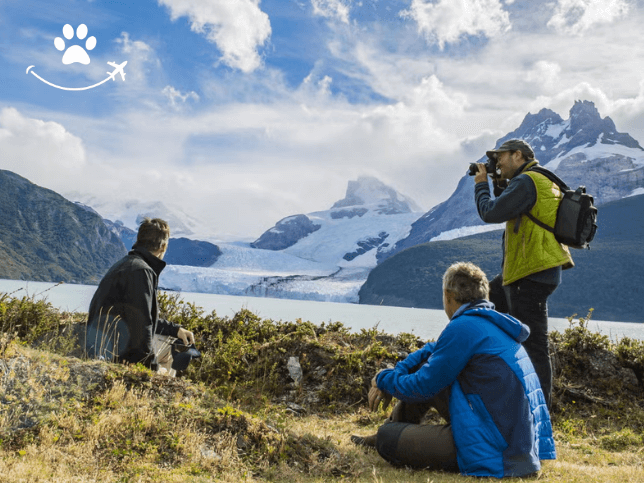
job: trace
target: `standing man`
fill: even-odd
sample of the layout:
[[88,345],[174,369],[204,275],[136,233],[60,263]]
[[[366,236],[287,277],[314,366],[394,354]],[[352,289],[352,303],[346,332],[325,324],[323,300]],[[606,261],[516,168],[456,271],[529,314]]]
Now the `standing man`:
[[[561,282],[561,271],[574,266],[568,247],[559,243],[552,233],[532,222],[525,214],[529,213],[550,226],[554,226],[562,194],[558,186],[544,175],[529,169],[539,164],[530,145],[523,140],[513,139],[505,142],[496,150],[487,151],[487,156],[496,162],[496,172],[492,174],[496,198],[491,198],[485,164],[479,163],[475,179],[475,200],[480,218],[487,223],[507,222],[503,240],[503,256],[502,273],[490,281],[490,299],[499,311],[506,312],[520,320],[530,328],[530,337],[523,343],[538,374],[549,408],[551,403],[552,381],[552,369],[549,355],[547,299]],[[506,182],[508,187],[501,188]]]
[[157,289],[159,276],[166,264],[162,259],[167,249],[170,235],[169,224],[163,220],[144,218],[140,225],[136,241],[128,255],[113,265],[102,279],[92,299],[89,309],[86,348],[89,355],[122,362],[141,363],[154,370],[165,368],[170,374],[172,361],[168,336],[181,339],[186,346],[194,344],[194,334],[178,325],[158,317]]
[[[488,300],[488,281],[484,272],[474,264],[459,262],[449,267],[443,277],[443,306],[450,321],[435,342],[430,342],[401,361],[394,368],[381,371],[373,378],[368,397],[370,409],[376,410],[382,401],[386,407],[393,396],[399,400],[390,417],[376,434],[368,437],[352,436],[353,443],[375,447],[381,456],[394,465],[457,472],[470,476],[521,477],[530,475],[541,469],[540,460],[557,458],[549,414],[537,375],[521,342],[528,338],[529,328],[511,316],[497,312]],[[425,413],[434,406],[447,423],[442,425],[420,424]]]

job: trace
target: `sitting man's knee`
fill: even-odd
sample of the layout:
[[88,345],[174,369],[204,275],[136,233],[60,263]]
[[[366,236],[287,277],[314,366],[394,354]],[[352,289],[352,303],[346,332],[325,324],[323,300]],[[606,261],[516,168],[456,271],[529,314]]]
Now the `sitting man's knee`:
[[393,465],[400,465],[404,464],[397,455],[398,442],[403,431],[408,425],[408,423],[388,422],[380,427],[378,430],[376,442],[376,448],[378,452],[382,457]]

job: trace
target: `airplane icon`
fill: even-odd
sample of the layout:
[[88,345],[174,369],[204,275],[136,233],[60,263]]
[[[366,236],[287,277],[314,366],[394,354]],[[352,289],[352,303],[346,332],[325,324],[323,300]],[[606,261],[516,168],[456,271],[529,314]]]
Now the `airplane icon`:
[[108,76],[108,80],[110,78],[115,81],[115,78],[116,74],[120,74],[123,81],[125,80],[125,77],[126,73],[124,72],[124,68],[127,63],[127,61],[117,65],[116,62],[106,62],[112,67],[115,69],[111,72],[107,72]]

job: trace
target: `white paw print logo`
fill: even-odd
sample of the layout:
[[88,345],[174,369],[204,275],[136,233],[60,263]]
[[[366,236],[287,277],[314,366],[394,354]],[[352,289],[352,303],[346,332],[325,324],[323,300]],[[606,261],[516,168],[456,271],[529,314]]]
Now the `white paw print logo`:
[[[65,51],[64,55],[61,62],[66,65],[78,62],[79,63],[86,65],[90,63],[90,57],[85,49],[89,51],[93,50],[96,46],[97,41],[95,37],[91,36],[86,40],[84,48],[79,45],[72,45],[65,50],[66,46],[65,40],[59,36],[54,39],[54,46],[60,51]],[[73,28],[70,24],[66,24],[63,28],[63,35],[68,40],[73,40],[74,32],[79,40],[84,40],[88,33],[88,27],[84,24],[79,25],[75,32]]]
[[[87,52],[92,50],[96,47],[97,41],[94,36],[88,37],[83,46],[79,45],[71,45],[68,47],[65,40],[70,41],[76,36],[79,41],[85,40],[88,34],[88,29],[86,25],[82,24],[77,27],[76,32],[70,24],[65,24],[62,30],[65,38],[57,37],[54,40],[54,45],[60,52],[65,51],[61,62],[66,65],[76,63],[80,63],[85,65],[90,64],[90,58]],[[42,82],[52,87],[63,90],[70,91],[83,91],[97,87],[105,83],[110,80],[115,81],[119,73],[121,81],[125,81],[126,74],[124,69],[128,62],[127,60],[120,63],[113,61],[106,62],[114,70],[106,72],[107,76],[106,78],[92,85],[81,87],[69,87],[57,85],[42,77],[35,72],[35,65],[30,65],[26,70],[27,75],[31,74]]]

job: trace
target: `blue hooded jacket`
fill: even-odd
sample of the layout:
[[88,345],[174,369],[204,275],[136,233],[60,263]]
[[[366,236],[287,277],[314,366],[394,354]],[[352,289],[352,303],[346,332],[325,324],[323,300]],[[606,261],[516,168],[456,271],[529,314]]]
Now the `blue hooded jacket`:
[[[556,458],[550,417],[537,375],[527,353],[521,344],[529,335],[529,328],[511,316],[495,311],[493,303],[483,300],[460,306],[437,340],[429,343],[397,364],[395,368],[383,371],[377,377],[378,388],[405,402],[426,402],[446,387],[450,387],[449,409],[459,468],[462,474],[475,476],[516,477],[528,475],[540,470],[540,460]],[[415,373],[410,371],[424,361],[426,362]]]

